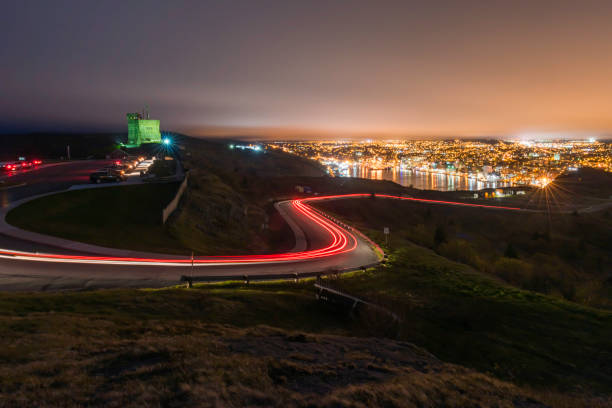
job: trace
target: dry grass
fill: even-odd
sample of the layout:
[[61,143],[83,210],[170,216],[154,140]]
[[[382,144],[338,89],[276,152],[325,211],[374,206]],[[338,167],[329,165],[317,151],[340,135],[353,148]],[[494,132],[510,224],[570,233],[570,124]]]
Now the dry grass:
[[[585,393],[572,395],[517,386],[461,366],[446,363],[411,343],[385,338],[368,337],[368,328],[317,302],[305,283],[293,284],[253,284],[249,289],[238,285],[207,285],[191,290],[110,290],[81,293],[7,294],[0,295],[0,331],[0,407],[41,406],[139,407],[144,406],[264,406],[297,407],[317,406],[388,407],[539,407],[543,405],[567,407],[605,407],[611,400],[592,397]],[[365,337],[351,337],[355,332]]]
[[[458,366],[443,363],[424,351],[406,343],[386,340],[297,333],[262,326],[243,328],[197,322],[144,320],[129,326],[104,319],[42,315],[12,318],[14,327],[38,326],[29,335],[3,344],[3,349],[18,357],[10,361],[5,354],[0,370],[2,407],[36,406],[91,406],[118,407],[163,406],[356,406],[467,406],[532,407],[543,406],[517,387]],[[54,334],[43,329],[49,319],[64,329]]]

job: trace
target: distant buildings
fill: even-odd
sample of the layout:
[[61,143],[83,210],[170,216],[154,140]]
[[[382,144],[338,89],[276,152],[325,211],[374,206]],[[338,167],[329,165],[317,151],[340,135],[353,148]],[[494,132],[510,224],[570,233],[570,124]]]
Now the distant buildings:
[[335,140],[331,141],[290,141],[269,143],[267,147],[315,160],[327,167],[330,175],[378,178],[382,177],[381,171],[389,170],[394,181],[400,180],[405,171],[424,173],[437,177],[447,176],[451,180],[464,179],[471,183],[480,183],[483,187],[524,186],[544,187],[557,175],[567,170],[574,171],[582,167],[592,167],[612,172],[612,143],[593,140],[525,141],[434,140],[406,140],[356,141]]

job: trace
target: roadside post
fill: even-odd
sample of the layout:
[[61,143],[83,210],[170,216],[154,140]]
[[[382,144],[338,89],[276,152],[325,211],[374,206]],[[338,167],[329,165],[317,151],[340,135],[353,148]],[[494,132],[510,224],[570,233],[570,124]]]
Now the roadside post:
[[192,288],[193,275],[194,267],[194,253],[192,250],[191,255],[191,280],[189,282],[189,288]]
[[388,248],[389,244],[389,239],[390,231],[389,227],[384,227],[384,230],[383,230],[385,237],[385,242]]

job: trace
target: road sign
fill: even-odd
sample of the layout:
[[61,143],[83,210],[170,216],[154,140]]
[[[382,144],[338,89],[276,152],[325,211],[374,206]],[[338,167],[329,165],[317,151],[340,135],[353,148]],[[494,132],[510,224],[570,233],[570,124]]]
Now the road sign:
[[387,235],[390,233],[389,228],[390,227],[384,227],[384,234]]

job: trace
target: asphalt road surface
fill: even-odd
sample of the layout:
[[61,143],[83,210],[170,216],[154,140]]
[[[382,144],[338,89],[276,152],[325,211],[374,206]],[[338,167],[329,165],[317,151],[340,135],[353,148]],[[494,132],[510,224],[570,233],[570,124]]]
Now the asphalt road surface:
[[184,258],[171,261],[167,259],[136,259],[73,257],[61,255],[56,258],[37,258],[35,254],[16,256],[9,254],[0,255],[0,290],[51,290],[120,287],[160,287],[179,283],[182,276],[213,276],[219,278],[240,278],[247,274],[250,278],[266,276],[270,277],[333,271],[345,268],[356,268],[377,262],[379,258],[370,243],[348,227],[343,227],[323,217],[300,201],[284,201],[279,204],[286,216],[291,218],[292,224],[303,232],[306,238],[307,248],[302,251],[282,254],[229,257],[198,257],[192,266],[190,260]]

